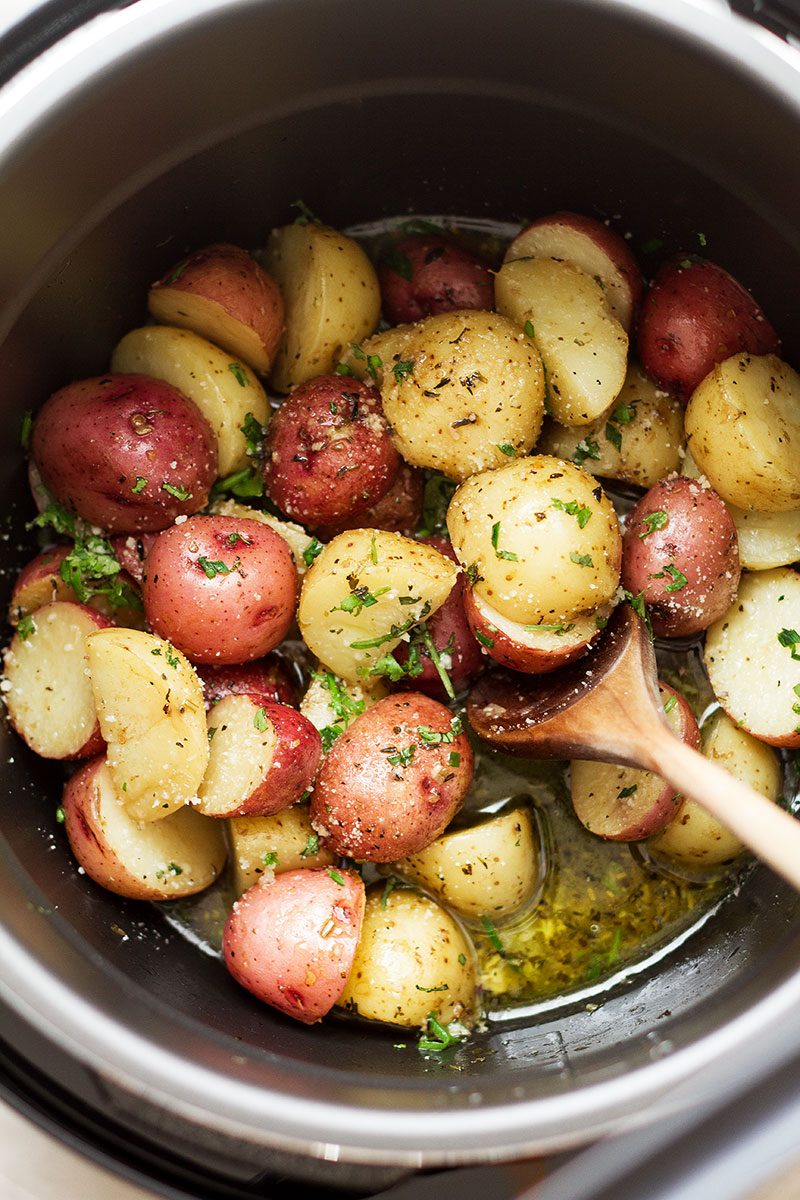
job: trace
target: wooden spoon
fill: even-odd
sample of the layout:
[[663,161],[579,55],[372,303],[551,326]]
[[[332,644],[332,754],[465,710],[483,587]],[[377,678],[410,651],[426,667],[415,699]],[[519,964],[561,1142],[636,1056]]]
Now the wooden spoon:
[[477,684],[469,698],[466,715],[478,736],[496,749],[530,758],[592,759],[650,770],[668,781],[680,794],[694,800],[729,829],[759,857],[800,891],[800,822],[676,737],[666,722],[658,692],[655,653],[643,623],[628,604],[620,604],[615,611],[597,648],[583,659],[545,676],[527,676],[502,672],[490,674]]

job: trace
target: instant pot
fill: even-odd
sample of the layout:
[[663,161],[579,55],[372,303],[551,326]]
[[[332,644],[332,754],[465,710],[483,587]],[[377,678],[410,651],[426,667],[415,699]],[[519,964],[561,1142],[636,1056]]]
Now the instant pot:
[[[712,256],[752,289],[783,338],[785,359],[800,365],[797,280],[800,275],[800,55],[790,44],[710,0],[137,0],[126,5],[44,3],[10,29],[0,50],[0,355],[2,390],[0,485],[5,583],[26,557],[24,526],[31,509],[18,437],[21,415],[66,381],[102,371],[119,336],[142,321],[147,285],[186,251],[214,240],[258,247],[299,197],[335,227],[402,213],[484,216],[514,222],[563,207],[609,217],[638,245],[659,237],[668,249],[694,245],[703,230]],[[306,1029],[261,1006],[156,909],[106,894],[76,871],[55,817],[60,776],[2,727],[2,890],[0,958],[5,1089],[75,1140],[90,1126],[102,1153],[205,1179],[205,1195],[280,1194],[279,1176],[366,1194],[415,1171],[549,1155],[643,1124],[662,1131],[749,1084],[785,1071],[787,1101],[800,1093],[800,1071],[787,1066],[800,1050],[800,900],[765,868],[756,868],[714,916],[649,972],[634,976],[591,1004],[569,1000],[536,1018],[493,1019],[445,1064],[396,1048],[397,1036],[338,1018]],[[793,9],[775,6],[773,27]]]

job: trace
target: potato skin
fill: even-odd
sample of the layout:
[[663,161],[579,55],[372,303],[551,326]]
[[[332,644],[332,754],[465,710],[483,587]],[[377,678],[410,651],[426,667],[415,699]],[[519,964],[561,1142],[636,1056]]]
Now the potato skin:
[[[61,564],[74,548],[71,544],[52,547],[35,556],[21,571],[13,586],[9,609],[9,622],[15,626],[24,615],[31,613],[43,605],[58,600],[77,602],[77,597],[73,587],[60,575]],[[117,624],[140,628],[143,619],[141,608],[112,605],[107,595],[100,593],[88,597],[86,604]],[[135,581],[122,571],[115,579],[131,588],[132,592],[139,594]]]
[[236,981],[265,1003],[308,1025],[325,1017],[341,995],[351,969],[363,919],[365,899],[364,883],[355,872],[330,868],[292,870],[252,886],[234,905],[223,932],[224,963]]
[[[442,705],[421,693],[402,693],[386,697],[360,715],[334,743],[324,761],[311,799],[312,823],[329,848],[360,861],[390,862],[422,849],[440,835],[460,807],[474,774],[472,749],[459,721]],[[452,740],[426,745],[420,730],[428,730]]]
[[297,681],[283,657],[274,652],[260,659],[241,664],[201,665],[196,668],[201,683],[207,710],[228,695],[246,694],[258,696],[264,701],[296,707],[299,699]]
[[677,477],[659,482],[643,496],[628,517],[623,542],[622,583],[634,595],[642,594],[649,611],[654,632],[663,637],[689,636],[707,628],[727,611],[736,594],[741,573],[736,528],[724,502],[712,489],[686,477]]
[[611,610],[610,606],[605,606],[594,615],[567,622],[536,622],[526,625],[505,618],[489,605],[474,591],[467,588],[465,594],[465,611],[469,626],[485,654],[500,665],[525,674],[543,674],[566,665],[583,656],[601,634]]
[[719,265],[695,256],[682,256],[663,265],[657,273],[645,297],[639,318],[638,335],[639,356],[646,371],[660,386],[687,402],[694,390],[717,363],[741,351],[759,355],[778,352],[780,343],[776,333],[753,297],[739,282]]
[[283,403],[270,424],[265,444],[264,475],[268,495],[285,514],[311,528],[358,516],[380,500],[390,488],[400,468],[400,458],[389,435],[389,426],[383,415],[380,393],[371,385],[332,373],[316,377],[299,386]]
[[87,521],[110,532],[158,531],[170,526],[178,516],[195,513],[205,505],[216,475],[217,451],[213,432],[199,410],[177,390],[163,382],[140,375],[110,375],[89,378],[62,388],[49,397],[35,419],[31,440],[31,453],[42,480],[55,499]]
[[[278,645],[286,635],[294,615],[298,591],[297,574],[288,544],[268,526],[252,520],[217,516],[197,516],[162,533],[148,553],[143,593],[146,616],[153,629],[198,663],[241,663],[260,658]],[[222,563],[226,571],[215,570],[214,563]]]
[[366,527],[397,533],[410,538],[420,524],[423,506],[425,482],[423,473],[401,461],[400,468],[389,490],[373,505],[363,512],[333,524],[319,526],[316,530],[317,537],[325,543],[339,534],[358,527]]
[[429,316],[457,309],[492,309],[494,305],[494,291],[490,266],[445,236],[433,233],[410,236],[398,242],[379,264],[378,272],[384,316],[391,325],[414,322]]

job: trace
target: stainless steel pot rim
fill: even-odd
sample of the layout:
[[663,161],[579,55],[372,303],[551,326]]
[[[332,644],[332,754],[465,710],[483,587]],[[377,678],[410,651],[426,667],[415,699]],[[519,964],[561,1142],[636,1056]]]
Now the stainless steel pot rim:
[[[713,1088],[725,1087],[735,1072],[754,1078],[770,1069],[775,1039],[766,1037],[779,1023],[784,1031],[782,1052],[800,1048],[800,973],[790,978],[762,1001],[697,1042],[618,1078],[603,1080],[561,1096],[488,1105],[477,1090],[465,1106],[441,1111],[385,1109],[326,1102],[293,1095],[204,1068],[133,1032],[122,1021],[102,1013],[40,964],[30,951],[0,929],[0,955],[5,977],[0,989],[8,1003],[42,1033],[67,1048],[77,1060],[120,1087],[202,1126],[261,1145],[293,1150],[322,1159],[419,1167],[518,1157],[563,1148],[636,1121],[672,1107]],[[0,95],[0,160],[15,149],[48,114],[77,94],[90,74],[111,69],[127,55],[140,52],[171,31],[221,10],[256,6],[264,0],[141,0],[134,6],[108,15],[74,34],[23,71]],[[686,0],[599,0],[605,7],[629,11],[655,24],[685,30],[800,110],[800,79],[794,50],[723,11],[701,8]],[[214,1111],[197,1098],[215,1097]]]

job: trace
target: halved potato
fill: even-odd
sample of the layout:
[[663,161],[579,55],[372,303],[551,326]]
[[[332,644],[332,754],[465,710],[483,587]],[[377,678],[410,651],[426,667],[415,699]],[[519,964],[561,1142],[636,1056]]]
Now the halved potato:
[[712,687],[722,707],[736,724],[760,740],[776,746],[800,747],[800,574],[784,567],[772,570],[743,575],[737,595],[727,614],[710,627],[707,633],[704,656]]
[[545,673],[566,665],[583,655],[600,635],[612,610],[608,604],[595,614],[577,618],[573,621],[546,622],[538,621],[526,625],[507,619],[472,590],[465,591],[465,610],[471,630],[488,656],[505,667],[524,673],[536,674]]
[[242,428],[249,412],[262,427],[267,424],[270,414],[269,404],[263,388],[251,369],[194,332],[166,325],[152,325],[133,330],[120,340],[112,355],[111,370],[115,372],[144,374],[168,382],[196,405],[211,426],[217,438],[219,476],[224,476],[248,466],[247,443]]
[[116,894],[139,900],[170,900],[196,893],[210,886],[220,874],[226,859],[226,845],[221,827],[187,807],[157,822],[140,822],[131,817],[124,800],[115,789],[112,775],[103,757],[89,761],[65,785],[62,803],[65,827],[72,851],[79,864],[94,881]]
[[304,641],[320,662],[350,683],[364,677],[377,659],[390,653],[408,631],[443,604],[455,582],[458,570],[453,563],[432,547],[394,533],[370,529],[358,529],[339,535],[325,546],[304,579],[297,616]]
[[286,332],[274,360],[270,383],[283,393],[312,377],[331,371],[350,342],[359,342],[377,328],[380,311],[380,290],[375,270],[361,247],[351,239],[333,229],[310,222],[306,224],[293,224],[273,230],[266,247],[264,266],[279,286],[284,299]]
[[505,263],[496,276],[495,291],[497,310],[524,328],[528,326],[541,354],[547,377],[549,408],[553,416],[564,425],[588,425],[610,407],[623,387],[627,368],[628,338],[624,328],[612,314],[599,283],[576,266],[554,258],[522,258]]
[[311,823],[308,804],[297,804],[268,816],[231,818],[227,823],[236,894],[240,895],[263,877],[269,878],[271,873],[278,874],[285,871],[331,865],[335,860],[334,855],[323,846]]
[[133,819],[144,821],[158,820],[186,804],[194,803],[208,763],[209,753],[203,693],[198,677],[187,659],[166,641],[144,632],[110,627],[87,637],[87,652],[92,686],[103,736],[108,746],[107,761],[115,785]]
[[519,806],[482,820],[466,828],[452,829],[424,849],[393,864],[392,869],[432,892],[443,903],[453,908],[466,918],[479,922],[482,916],[490,916],[495,923],[513,916],[533,901],[542,882],[542,865],[538,838],[530,810],[527,806]]

